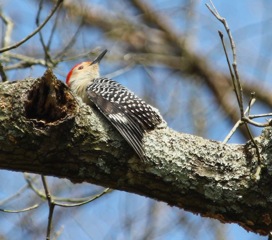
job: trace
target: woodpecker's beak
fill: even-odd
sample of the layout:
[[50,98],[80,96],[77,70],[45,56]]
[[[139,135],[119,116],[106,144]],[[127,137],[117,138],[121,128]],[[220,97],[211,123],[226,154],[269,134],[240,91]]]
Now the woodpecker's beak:
[[107,49],[103,51],[90,65],[92,65],[100,62],[107,52]]

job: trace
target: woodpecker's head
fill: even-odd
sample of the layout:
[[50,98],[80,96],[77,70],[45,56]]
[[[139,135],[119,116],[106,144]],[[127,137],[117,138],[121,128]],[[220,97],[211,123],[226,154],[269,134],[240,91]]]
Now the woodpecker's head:
[[101,60],[105,55],[107,51],[108,50],[104,50],[94,61],[90,62],[83,62],[76,65],[71,69],[66,78],[66,82],[67,86],[79,96],[81,97],[84,102],[89,103],[89,101],[87,97],[86,90],[87,86],[96,78],[100,77],[99,70],[99,63]]

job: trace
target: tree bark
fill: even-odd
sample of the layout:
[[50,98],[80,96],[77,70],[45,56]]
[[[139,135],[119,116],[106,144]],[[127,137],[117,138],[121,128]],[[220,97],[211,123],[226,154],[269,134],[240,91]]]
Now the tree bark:
[[250,142],[243,145],[225,144],[195,136],[176,132],[168,127],[155,130],[147,134],[144,139],[144,145],[147,159],[144,163],[135,155],[133,151],[114,128],[96,109],[92,109],[71,93],[64,84],[56,79],[51,70],[47,70],[42,78],[34,79],[27,79],[11,83],[0,83],[0,168],[16,171],[23,171],[69,179],[73,182],[88,182],[104,186],[135,193],[161,201],[180,208],[225,222],[237,223],[246,229],[266,236],[272,229],[272,193],[271,189],[272,175],[271,155],[272,151],[272,128],[264,129],[263,134],[255,140],[261,153],[262,167],[260,174],[255,175],[258,168],[258,160],[255,149]]

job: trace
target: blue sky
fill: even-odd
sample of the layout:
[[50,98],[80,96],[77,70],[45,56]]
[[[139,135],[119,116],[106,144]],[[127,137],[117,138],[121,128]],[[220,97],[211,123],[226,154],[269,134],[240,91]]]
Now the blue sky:
[[[228,239],[234,240],[247,239],[267,239],[252,233],[247,232],[236,224],[229,224],[221,225],[215,221],[211,223],[200,217],[169,206],[163,203],[155,203],[146,198],[119,191],[114,192],[91,204],[74,209],[57,209],[57,217],[60,210],[65,217],[54,223],[55,230],[63,229],[59,239],[141,239],[141,230],[145,228],[148,223],[148,213],[151,205],[159,209],[160,213],[155,226],[159,229],[171,225],[171,221],[176,224],[169,231],[156,236],[155,240],[170,239],[188,239],[188,228],[184,228],[181,220],[185,216],[190,225],[200,230],[195,239],[217,239],[211,237],[209,230],[212,224],[221,226]],[[238,65],[242,79],[258,79],[258,83],[272,89],[270,55],[271,57],[271,16],[270,12],[272,3],[265,1],[218,1],[213,1],[221,15],[226,18],[231,29],[237,46],[238,60]],[[162,67],[149,67],[159,89],[155,101],[171,127],[178,131],[194,134],[197,132],[191,122],[192,113],[186,111],[190,106],[192,99],[197,99],[201,104],[201,114],[206,121],[206,131],[203,136],[212,139],[222,141],[233,125],[224,116],[215,104],[207,88],[203,85],[192,84],[187,81],[180,81],[180,76],[176,74],[171,74],[171,85],[167,86],[165,82],[170,73]],[[223,72],[228,73],[225,58],[217,31],[221,30],[225,33],[222,26],[211,14],[205,6],[206,1],[195,1],[196,9],[192,22],[186,23],[182,22],[182,15],[187,12],[182,8],[184,1],[177,1],[156,0],[149,3],[155,5],[158,11],[163,11],[166,7],[169,12],[173,13],[172,21],[177,31],[183,32],[188,24],[192,33],[190,44],[194,51],[209,58],[214,67]],[[36,27],[33,21],[37,8],[37,4],[32,4],[36,1],[2,1],[0,3],[5,14],[15,19],[13,39],[17,41],[31,32]],[[151,91],[146,84],[152,81],[142,67],[136,67],[115,78],[140,96],[150,95]],[[0,213],[0,231],[9,239],[18,239],[18,236],[28,237],[22,227],[15,227],[25,213],[15,214]],[[12,194],[25,184],[22,174],[8,171],[0,171],[0,200]],[[60,183],[66,186],[68,190],[63,192],[64,195],[72,192],[76,196],[97,191],[98,187],[86,184],[72,186],[68,181],[50,178],[51,184]],[[14,80],[19,78],[40,76],[45,68],[37,66],[27,70],[9,71],[8,75],[10,79]],[[96,43],[107,46],[107,42],[100,41],[102,36],[100,32],[92,30],[91,38],[85,32],[78,38],[78,42],[84,44],[86,37],[95,47]],[[46,223],[48,206],[44,203],[29,220],[29,224],[37,225],[36,221]],[[62,63],[54,70],[60,79],[65,79],[65,75],[73,65],[84,59],[79,59]],[[182,96],[177,99],[182,110],[173,115],[167,110],[171,104],[172,96]],[[102,62],[103,69],[101,74],[108,74],[120,68],[122,64],[113,64],[109,62]],[[129,222],[130,218],[137,221],[125,232],[121,224],[125,219]],[[6,207],[15,208],[24,203],[16,200]],[[264,112],[269,110],[262,106],[256,104],[255,112]],[[229,142],[236,143],[242,143],[242,139],[237,134]],[[91,3],[101,4],[101,1],[88,1]],[[104,1],[110,7],[115,3]],[[61,44],[61,40],[55,39],[55,44]],[[37,49],[41,47],[37,44],[31,49]],[[114,54],[115,49],[110,49],[109,54]],[[255,133],[261,132],[256,128]],[[25,50],[23,44],[21,51]],[[19,231],[14,234],[14,229]],[[44,17],[48,10],[44,12]],[[38,40],[38,35],[34,39]]]

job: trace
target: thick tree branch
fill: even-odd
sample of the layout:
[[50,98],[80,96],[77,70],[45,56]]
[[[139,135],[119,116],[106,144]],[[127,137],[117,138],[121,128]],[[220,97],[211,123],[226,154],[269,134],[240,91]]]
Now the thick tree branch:
[[99,112],[87,106],[71,94],[64,84],[57,80],[49,69],[41,79],[29,79],[12,83],[0,83],[0,168],[18,171],[24,171],[66,178],[74,182],[87,182],[135,193],[166,202],[171,205],[210,217],[218,219],[223,222],[236,222],[248,230],[262,234],[268,234],[272,229],[272,197],[270,185],[272,178],[271,164],[272,154],[271,128],[267,128],[256,141],[260,150],[262,162],[264,166],[259,182],[253,179],[258,160],[251,144],[239,145],[225,144],[186,134],[179,133],[169,128],[162,128],[147,134],[144,141],[148,161],[142,162],[117,132],[104,118]]

